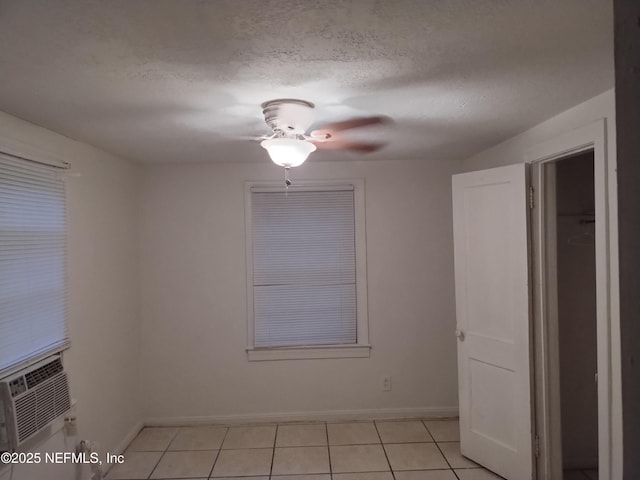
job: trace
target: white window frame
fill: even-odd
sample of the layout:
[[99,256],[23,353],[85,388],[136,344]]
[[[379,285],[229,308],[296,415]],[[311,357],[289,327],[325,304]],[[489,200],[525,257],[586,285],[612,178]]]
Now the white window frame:
[[[56,168],[62,172],[71,168],[71,163],[51,155],[44,155],[38,150],[17,142],[12,142],[0,136],[0,154],[21,161]],[[69,308],[67,303],[66,313],[64,320],[64,337],[59,344],[48,349],[33,353],[17,362],[0,370],[0,378],[5,378],[46,358],[56,354],[61,354],[71,347],[71,342],[69,320]],[[69,287],[69,245],[68,192],[65,185],[63,198],[64,202],[65,229],[64,264],[64,285],[66,301],[68,303]]]
[[274,191],[281,191],[285,188],[282,182],[245,182],[245,221],[247,300],[247,346],[246,350],[249,361],[338,358],[358,358],[369,357],[371,346],[369,342],[367,300],[366,230],[365,219],[365,195],[363,178],[354,180],[296,181],[293,188],[297,190],[328,190],[353,185],[354,194],[356,277],[357,343],[346,345],[324,345],[280,347],[255,347],[255,329],[253,279],[253,244],[252,201],[251,192],[252,188],[274,189]]

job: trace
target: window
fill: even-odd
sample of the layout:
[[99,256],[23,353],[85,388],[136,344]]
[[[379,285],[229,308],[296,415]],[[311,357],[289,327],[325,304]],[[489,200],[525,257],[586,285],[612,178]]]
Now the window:
[[247,185],[247,248],[249,323],[249,360],[261,360],[292,358],[368,357],[369,351],[366,312],[366,275],[364,231],[363,182],[350,182],[342,184],[301,184],[285,190],[283,186]]
[[66,227],[65,184],[57,169],[0,153],[0,376],[41,358],[61,350],[68,346],[66,287]]

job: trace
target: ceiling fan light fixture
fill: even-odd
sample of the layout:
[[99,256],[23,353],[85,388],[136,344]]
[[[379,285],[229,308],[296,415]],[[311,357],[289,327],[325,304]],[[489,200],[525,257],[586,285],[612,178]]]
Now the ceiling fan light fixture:
[[296,167],[304,163],[310,153],[316,150],[316,146],[308,141],[294,138],[274,138],[262,141],[261,146],[267,150],[272,161],[276,164],[283,167]]

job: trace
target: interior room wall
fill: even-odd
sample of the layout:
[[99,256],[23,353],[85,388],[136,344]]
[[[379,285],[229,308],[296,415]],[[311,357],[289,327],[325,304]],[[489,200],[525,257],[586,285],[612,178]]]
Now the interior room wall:
[[558,316],[561,401],[562,447],[564,468],[588,468],[597,466],[598,456],[598,439],[597,424],[598,412],[596,374],[597,370],[596,301],[596,281],[594,224],[580,222],[594,220],[594,216],[582,215],[595,212],[594,191],[593,152],[588,153],[556,162],[557,233],[558,283]]
[[[608,139],[615,139],[615,94],[613,88],[555,116],[527,130],[464,160],[462,166],[462,171],[471,171],[525,162],[525,153],[528,148],[547,141],[570,131],[593,123],[598,120],[605,119]],[[615,164],[616,146],[614,141],[607,142],[609,164]]]
[[[143,177],[141,219],[141,289],[143,410],[147,419],[160,424],[206,421],[223,421],[346,415],[452,415],[457,413],[456,353],[453,284],[452,224],[450,175],[459,167],[455,162],[421,160],[389,162],[315,162],[311,160],[292,171],[293,180],[361,178],[365,180],[369,331],[372,348],[370,358],[299,360],[248,362],[246,353],[247,335],[244,181],[283,180],[283,170],[273,165],[263,151],[260,164],[205,164],[145,166]],[[392,391],[382,392],[382,376],[392,375]]]
[[638,316],[640,309],[640,249],[640,187],[640,115],[640,2],[633,0],[614,0],[616,112],[620,127],[616,139],[619,152],[617,179],[619,183],[620,264],[621,317],[624,439],[624,480],[634,480],[640,477],[640,456],[637,449],[640,443],[640,327]]
[[[67,436],[60,430],[33,445],[33,449],[42,452],[73,451],[79,439],[93,440],[100,448],[100,455],[122,448],[140,425],[139,390],[139,334],[138,311],[137,240],[138,166],[85,144],[81,143],[0,112],[0,151],[5,147],[56,156],[71,162],[73,168],[66,173],[68,197],[69,259],[69,324],[72,347],[64,353],[64,363],[70,379],[72,397],[76,400],[77,435]],[[16,467],[11,480],[33,480],[37,478],[75,479],[75,465],[43,464]],[[10,475],[5,469],[0,475],[3,480]],[[89,477],[87,467],[81,479]]]
[[463,161],[461,171],[470,171],[526,162],[526,153],[529,148],[553,139],[578,128],[592,124],[597,121],[604,120],[606,126],[607,198],[609,244],[609,304],[611,364],[611,424],[612,450],[611,454],[612,478],[621,478],[623,458],[622,453],[622,400],[620,343],[620,303],[618,241],[618,204],[617,175],[616,122],[616,93],[611,89],[545,121],[524,132],[508,139]]

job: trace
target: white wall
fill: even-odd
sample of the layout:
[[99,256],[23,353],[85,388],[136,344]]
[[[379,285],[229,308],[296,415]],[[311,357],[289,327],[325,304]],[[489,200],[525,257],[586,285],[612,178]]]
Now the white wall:
[[[103,451],[115,452],[139,425],[139,346],[137,248],[137,215],[139,171],[137,166],[94,148],[67,138],[0,112],[0,150],[9,149],[55,156],[72,162],[71,175],[67,176],[69,232],[70,317],[69,322],[72,346],[64,355],[64,364],[69,373],[72,395],[77,401],[78,437],[65,437],[62,431],[35,445],[34,449],[43,452],[73,450],[79,438],[97,441]],[[12,480],[32,480],[36,478],[75,479],[75,468],[71,465],[41,465],[36,468],[16,467]],[[0,478],[9,477],[4,470]],[[83,479],[89,474],[85,468]]]
[[[456,413],[457,400],[456,345],[454,334],[453,264],[450,175],[460,166],[453,162],[417,161],[381,162],[308,163],[292,171],[294,179],[364,178],[365,182],[370,342],[373,346],[370,358],[247,362],[247,324],[244,222],[244,182],[248,180],[281,180],[284,173],[264,156],[264,163],[237,165],[229,164],[145,166],[143,178],[141,220],[141,289],[143,414],[157,423],[265,418],[269,415],[307,413],[317,417],[338,412],[399,415]],[[392,375],[392,392],[382,392],[381,376]]]
[[524,162],[527,149],[555,138],[578,128],[592,124],[597,120],[604,119],[606,124],[607,197],[609,245],[609,305],[611,365],[611,422],[612,450],[611,454],[612,478],[621,478],[622,458],[622,422],[621,389],[620,335],[619,296],[617,184],[616,175],[616,136],[615,93],[612,89],[574,107],[526,131],[463,161],[461,171],[471,171]]
[[524,162],[525,160],[524,152],[531,146],[542,143],[577,128],[591,124],[597,120],[605,118],[607,123],[608,152],[609,158],[615,160],[615,95],[613,90],[609,90],[549,119],[522,133],[510,138],[499,144],[472,156],[463,162],[463,171],[470,171]]

